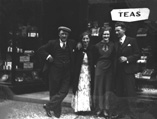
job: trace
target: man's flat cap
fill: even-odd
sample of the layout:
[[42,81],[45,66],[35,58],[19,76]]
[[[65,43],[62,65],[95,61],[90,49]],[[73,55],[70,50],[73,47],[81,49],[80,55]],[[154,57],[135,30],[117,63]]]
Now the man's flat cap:
[[63,30],[69,32],[71,32],[71,29],[67,27],[63,26],[62,26],[58,27],[59,32],[61,30]]

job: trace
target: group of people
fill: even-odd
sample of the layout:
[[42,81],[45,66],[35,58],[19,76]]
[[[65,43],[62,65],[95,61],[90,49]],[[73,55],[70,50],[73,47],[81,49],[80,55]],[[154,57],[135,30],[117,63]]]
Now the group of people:
[[133,97],[136,95],[135,88],[135,74],[138,70],[137,61],[140,56],[140,51],[137,44],[136,39],[126,36],[126,27],[125,23],[121,22],[117,22],[114,29],[118,39],[114,41],[110,39],[111,32],[112,28],[109,26],[106,27],[100,32],[101,36],[101,41],[94,45],[90,43],[91,33],[87,31],[83,32],[79,42],[69,39],[70,28],[64,26],[58,27],[59,33],[59,39],[49,41],[48,43],[40,47],[37,52],[41,58],[45,61],[44,70],[48,71],[49,84],[50,98],[49,102],[43,106],[48,116],[51,117],[53,111],[55,117],[59,118],[61,114],[61,104],[63,100],[66,96],[69,90],[71,83],[73,94],[71,105],[76,113],[94,112],[95,115],[100,116],[109,117],[113,114],[110,111],[109,92],[113,92],[118,96],[122,96]]

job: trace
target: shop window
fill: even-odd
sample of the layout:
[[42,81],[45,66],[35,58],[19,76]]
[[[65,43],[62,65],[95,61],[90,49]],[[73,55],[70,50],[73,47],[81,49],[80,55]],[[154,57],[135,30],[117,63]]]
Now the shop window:
[[[35,86],[39,84],[43,84],[42,80],[39,75],[40,67],[41,66],[35,54],[36,51],[41,44],[42,34],[41,30],[42,22],[42,1],[40,0],[27,0],[29,1],[22,0],[18,0],[20,1],[13,2],[9,1],[4,5],[5,7],[6,12],[8,16],[6,16],[7,26],[6,35],[8,36],[4,39],[6,42],[5,47],[3,51],[0,49],[1,53],[0,54],[0,86],[1,84],[8,85],[14,87],[22,85],[33,85]],[[2,58],[2,53],[6,57]],[[7,5],[11,6],[10,9]],[[0,38],[2,34],[0,32]]]

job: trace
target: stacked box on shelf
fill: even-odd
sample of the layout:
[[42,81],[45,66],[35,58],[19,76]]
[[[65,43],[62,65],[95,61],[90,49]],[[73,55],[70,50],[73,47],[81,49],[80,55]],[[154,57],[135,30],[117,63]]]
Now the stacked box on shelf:
[[22,74],[17,74],[23,78],[23,80],[29,82],[35,80],[39,80],[40,79],[37,69],[34,68],[34,61],[33,57],[34,51],[30,50],[26,50],[25,52],[24,50],[24,55],[20,56],[20,63],[22,63],[22,66],[23,72],[18,72]]
[[23,69],[33,69],[33,67],[34,63],[32,62],[31,61],[31,56],[27,55],[23,55],[25,56],[20,56],[20,62],[22,63]]

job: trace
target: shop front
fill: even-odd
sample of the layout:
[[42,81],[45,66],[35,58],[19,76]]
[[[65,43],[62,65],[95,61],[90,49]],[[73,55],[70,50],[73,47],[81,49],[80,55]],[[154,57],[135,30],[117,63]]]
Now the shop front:
[[[157,78],[156,74],[157,70],[157,40],[157,17],[156,13],[157,9],[157,2],[154,0],[90,0],[50,0],[10,0],[6,1],[4,0],[0,0],[0,85],[8,86],[12,88],[19,87],[17,90],[21,91],[21,86],[25,92],[29,89],[27,86],[31,86],[34,90],[37,86],[38,88],[45,87],[41,76],[39,75],[41,70],[42,64],[41,60],[37,57],[35,53],[38,48],[49,40],[56,38],[58,34],[56,29],[61,25],[66,25],[72,29],[72,33],[70,37],[79,40],[79,36],[81,32],[95,26],[93,30],[93,42],[94,44],[99,41],[99,29],[105,25],[110,24],[113,28],[115,21],[122,21],[126,22],[128,26],[127,35],[132,37],[136,37],[139,46],[141,51],[141,58],[137,63],[141,66],[141,71],[136,75],[137,79],[137,89],[139,93],[143,91],[151,91],[155,92],[157,88],[156,84],[157,82]],[[113,18],[112,14],[120,15]],[[114,38],[114,31],[112,35]],[[22,87],[26,87],[25,89]]]

